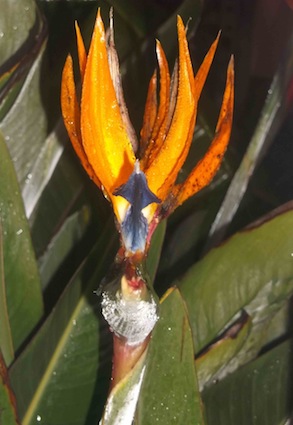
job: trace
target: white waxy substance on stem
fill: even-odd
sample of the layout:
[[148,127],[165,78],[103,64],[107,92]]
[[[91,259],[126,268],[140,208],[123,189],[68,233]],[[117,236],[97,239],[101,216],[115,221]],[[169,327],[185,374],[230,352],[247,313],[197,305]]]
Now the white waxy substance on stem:
[[111,296],[106,292],[102,293],[102,314],[115,334],[120,337],[124,337],[129,345],[137,345],[143,342],[153,329],[159,317],[158,314],[158,307],[156,301],[150,292],[148,300],[128,299],[123,298],[121,292],[117,291],[115,295]]

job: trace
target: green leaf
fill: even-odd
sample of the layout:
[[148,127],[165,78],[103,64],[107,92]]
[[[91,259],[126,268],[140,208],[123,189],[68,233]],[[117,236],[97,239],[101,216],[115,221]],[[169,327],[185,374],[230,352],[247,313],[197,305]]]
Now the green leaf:
[[187,304],[196,350],[198,352],[213,340],[242,309],[246,309],[248,314],[260,322],[265,318],[268,319],[282,306],[293,291],[293,271],[292,252],[293,220],[292,203],[286,206],[289,210],[264,223],[257,223],[254,228],[250,228],[233,236],[221,246],[212,250],[200,261],[189,270],[180,283],[180,289]]
[[6,292],[4,270],[3,240],[3,235],[1,221],[0,223],[0,310],[1,314],[0,327],[0,351],[3,355],[5,363],[7,365],[11,364],[14,358],[14,351],[11,332],[8,314],[8,310],[6,296]]
[[35,2],[31,0],[24,0],[20,3],[16,0],[10,0],[1,2],[0,28],[1,28],[0,56],[1,60],[0,65],[2,65],[16,53],[22,46],[24,41],[29,37],[31,29],[33,26],[35,21],[36,7]]
[[[7,30],[7,35],[11,38],[11,42],[7,41],[6,37],[2,37],[8,42],[2,45],[6,53],[5,57],[12,59],[15,52],[15,63],[18,64],[17,75],[21,75],[25,80],[13,104],[0,123],[0,128],[8,146],[11,156],[13,159],[16,171],[21,188],[23,188],[28,175],[29,175],[44,141],[47,129],[47,120],[43,105],[41,92],[39,88],[41,83],[40,81],[41,63],[46,41],[43,22],[37,12],[35,3],[31,0],[26,0],[20,3],[16,1],[9,1],[5,0],[1,6],[1,14],[11,29]],[[5,98],[7,88],[2,94]],[[14,81],[11,84],[8,88],[13,87]],[[6,86],[11,83],[7,82]],[[19,49],[16,53],[15,49]]]
[[0,352],[0,423],[4,425],[20,425],[17,417],[16,406],[16,400],[12,391],[10,387],[9,382],[6,366]]
[[38,15],[36,20],[37,9],[34,0],[25,0],[20,3],[14,0],[8,1],[5,0],[1,2],[0,30],[0,112],[0,120],[2,120],[12,106],[18,95],[24,82],[26,76],[34,58],[36,51],[32,46],[37,43],[41,22]]
[[18,70],[18,66],[10,70],[4,74],[0,76],[0,86],[3,86],[0,92],[0,122],[2,120],[9,110],[13,104],[19,93],[21,88],[24,81],[24,76],[21,80],[14,83],[14,78]]
[[5,286],[7,308],[14,349],[17,350],[33,329],[41,317],[43,313],[42,297],[38,272],[30,237],[29,227],[25,215],[21,197],[14,169],[7,149],[3,139],[0,134],[0,215],[2,223],[3,237],[4,280]]
[[81,238],[84,234],[89,222],[89,208],[84,208],[73,214],[66,220],[57,234],[50,243],[47,250],[39,261],[39,269],[41,276],[43,289],[45,288],[53,274],[55,273],[65,260],[66,256],[69,254],[73,247]]
[[200,390],[207,386],[214,380],[218,378],[217,377],[226,366],[229,361],[233,360],[243,346],[247,339],[252,326],[251,319],[247,316],[242,318],[225,332],[221,337],[196,359],[196,367]]
[[160,318],[153,333],[149,346],[146,363],[146,369],[137,409],[136,425],[171,424],[181,425],[192,424],[204,424],[201,406],[201,400],[198,388],[194,362],[194,355],[192,337],[185,306],[178,290],[172,289],[163,298],[160,311]]
[[291,414],[292,410],[292,382],[289,371],[291,370],[292,360],[292,341],[288,341],[273,349],[231,375],[221,382],[215,384],[204,392],[203,395],[208,424],[212,425],[216,424],[221,425],[244,425],[248,424],[253,425],[279,425],[284,424]]
[[[10,373],[11,382],[17,398],[19,411],[23,425],[35,424],[38,417],[45,423],[64,424],[96,423],[103,407],[110,378],[111,364],[111,347],[105,324],[101,319],[99,299],[93,292],[99,285],[117,248],[117,238],[112,236],[112,226],[107,225],[97,244],[91,253],[78,270],[58,301],[53,310],[35,337],[12,366]],[[29,386],[27,381],[29,375]]]
[[158,265],[160,260],[161,252],[165,236],[166,230],[166,220],[164,220],[164,221],[160,223],[152,237],[150,249],[146,260],[146,268],[150,278],[150,281],[153,282],[155,277]]
[[283,60],[275,74],[267,95],[258,123],[241,163],[235,174],[212,226],[210,230],[209,237],[205,249],[211,248],[214,245],[220,243],[234,217],[246,191],[250,180],[257,166],[272,140],[275,131],[282,121],[284,113],[284,105],[291,82],[293,70],[292,56],[293,48],[293,41],[291,37],[291,41],[288,45]]
[[[84,189],[84,185],[80,175],[77,169],[76,164],[68,154],[68,152],[64,152],[58,161],[52,172],[44,189],[40,194],[35,194],[37,198],[37,205],[30,218],[31,230],[34,246],[38,257],[42,254],[50,249],[50,244],[52,240],[63,226],[65,221],[69,215],[74,212],[73,206],[81,196]],[[42,180],[37,178],[32,177],[33,185],[35,188],[35,183]],[[88,202],[83,199],[80,204]],[[34,188],[31,190],[34,192]]]
[[109,395],[102,420],[101,421],[101,425],[113,425],[117,424],[130,425],[132,424],[138,397],[145,371],[145,361],[146,351],[145,351],[130,373],[121,381],[115,386]]
[[[145,370],[145,359],[147,348],[146,349],[141,356],[133,368],[111,391],[108,397],[101,423],[104,425],[125,424],[123,425],[132,424],[139,394]],[[150,282],[153,283],[165,235],[166,221],[165,221],[159,225],[154,234],[151,243],[149,254],[146,261],[146,272],[149,277]]]
[[202,8],[203,3],[198,0],[183,0],[179,5],[177,9],[166,19],[166,14],[165,17],[165,21],[160,26],[157,31],[157,35],[163,46],[167,57],[172,56],[170,57],[174,58],[174,45],[176,45],[176,40],[174,43],[174,38],[175,34],[174,27],[176,25],[176,21],[177,15],[180,15],[185,23],[188,24],[188,36],[190,36],[195,29],[199,20],[200,15]]
[[[202,5],[201,1],[189,0],[182,1],[180,5],[175,11],[176,4],[170,4],[166,8],[158,2],[145,3],[134,0],[110,0],[109,3],[113,6],[115,11],[117,11],[139,37],[145,37],[157,28],[160,27],[160,32],[165,33],[169,24],[165,22],[167,14],[171,15],[172,20],[178,13],[186,22],[191,16],[195,19],[198,15]],[[172,33],[174,32],[172,28]]]
[[284,304],[270,320],[266,329],[266,335],[264,339],[264,346],[268,346],[278,340],[284,339],[284,338],[290,331],[290,319],[288,322],[288,316],[290,312],[291,299],[289,297]]
[[[52,132],[43,143],[38,153],[35,158],[35,162],[32,166],[30,173],[26,176],[25,184],[22,191],[27,218],[30,220],[36,208],[37,207],[46,187],[50,180],[60,160],[60,158],[64,150],[64,145],[61,141],[66,139],[64,131],[63,125],[60,120]],[[60,181],[61,188],[65,185],[63,181]]]

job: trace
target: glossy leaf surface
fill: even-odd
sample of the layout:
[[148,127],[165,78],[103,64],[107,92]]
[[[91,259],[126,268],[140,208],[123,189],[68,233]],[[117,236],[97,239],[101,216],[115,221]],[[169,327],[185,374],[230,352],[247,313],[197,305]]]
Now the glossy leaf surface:
[[10,387],[8,375],[5,363],[0,352],[0,408],[1,406],[0,415],[0,423],[7,425],[19,425],[19,421],[17,416],[16,407],[16,400],[14,395]]
[[0,350],[3,356],[3,362],[8,365],[13,361],[14,357],[14,350],[11,331],[9,320],[7,304],[6,293],[5,281],[4,268],[4,258],[2,224],[0,227],[0,309],[1,313],[0,328]]
[[[46,134],[47,121],[42,103],[42,96],[39,88],[40,82],[41,62],[46,40],[43,21],[37,11],[35,3],[31,0],[26,0],[22,2],[5,2],[1,7],[1,14],[9,24],[9,29],[3,24],[4,31],[8,31],[3,37],[1,45],[5,51],[5,57],[12,57],[18,68],[16,78],[12,79],[12,83],[6,82],[7,89],[2,88],[4,97],[9,88],[10,91],[21,76],[23,80],[23,84],[10,108],[0,122],[0,128],[7,144],[16,169],[21,188],[23,188],[26,179],[30,173]],[[5,44],[6,36],[11,41]],[[10,65],[4,63],[2,67]]]
[[18,184],[13,166],[7,149],[3,139],[0,134],[0,210],[3,244],[3,278],[2,283],[5,287],[6,305],[9,321],[9,325],[13,343],[14,350],[17,350],[33,329],[43,314],[43,307],[39,275],[32,246],[28,224],[26,218]]
[[[291,234],[293,227],[293,216],[291,204],[288,204],[289,210],[262,224],[258,224],[255,228],[249,229],[235,235],[222,245],[212,250],[199,262],[187,272],[180,285],[180,289],[187,304],[196,350],[200,351],[203,347],[213,340],[241,309],[247,308],[248,314],[251,309],[256,314],[269,312],[273,297],[275,303],[280,303],[279,307],[293,291],[293,272]],[[253,300],[258,300],[253,305]]]
[[180,425],[189,424],[204,424],[203,415],[194,362],[194,356],[192,338],[184,303],[177,289],[171,289],[164,297],[161,303],[160,318],[154,330],[147,355],[146,370],[137,410],[136,425],[151,425],[156,423]]
[[223,425],[236,423],[239,425],[249,424],[254,425],[279,425],[287,423],[286,420],[290,417],[292,409],[292,382],[290,373],[292,362],[292,341],[289,340],[265,354],[219,383],[214,385],[203,393],[203,398],[207,415],[207,423],[211,425],[216,424]]
[[247,340],[252,326],[251,320],[249,316],[242,318],[228,329],[224,334],[196,359],[196,367],[199,384],[201,391],[205,386],[209,386],[217,377],[237,355]]
[[[24,424],[36,424],[37,417],[41,417],[43,421],[56,424],[79,424],[89,414],[88,424],[93,422],[102,408],[111,365],[111,347],[107,335],[107,331],[101,320],[99,301],[93,292],[98,286],[109,265],[109,260],[115,253],[116,241],[111,240],[111,231],[109,226],[100,238],[99,242],[87,260],[76,273],[52,312],[36,336],[24,351],[13,366],[10,372],[11,381],[18,400],[18,408]],[[95,403],[91,406],[92,397],[101,403]],[[29,386],[27,382],[28,373],[30,377]],[[97,379],[104,384],[97,385]]]
[[[79,424],[85,417],[85,423],[91,424],[98,419],[101,414],[105,400],[110,377],[112,355],[109,330],[100,315],[100,301],[93,292],[98,287],[117,248],[117,239],[111,240],[112,226],[108,226],[100,238],[99,243],[77,272],[61,297],[59,301],[37,335],[12,367],[11,374],[12,383],[17,396],[19,412],[23,418],[23,424],[34,424],[37,417],[55,424]],[[148,269],[151,276],[153,276],[157,261],[155,254],[160,252],[163,241],[164,227],[158,230],[157,236],[151,249],[153,258]],[[118,394],[118,402],[114,399],[114,403],[123,403],[123,396],[127,397],[127,388],[131,389],[132,376],[130,382],[123,391]],[[22,391],[26,381],[28,370],[30,374],[30,385],[25,392]],[[38,368],[34,367],[37,360]]]
[[146,353],[145,351],[129,374],[124,377],[110,393],[107,399],[107,402],[101,423],[101,425],[117,425],[121,424],[126,425],[132,425],[138,398],[145,371],[145,361]]

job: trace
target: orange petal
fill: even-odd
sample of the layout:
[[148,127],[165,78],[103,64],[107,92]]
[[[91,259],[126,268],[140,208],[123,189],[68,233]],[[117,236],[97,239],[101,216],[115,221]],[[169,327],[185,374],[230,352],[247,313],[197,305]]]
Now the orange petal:
[[205,57],[195,77],[195,84],[194,88],[195,96],[195,108],[194,117],[191,121],[192,123],[189,129],[189,134],[187,139],[190,143],[186,143],[184,152],[183,153],[183,157],[186,158],[188,154],[194,131],[195,121],[196,118],[198,101],[200,97],[201,93],[209,72],[215,53],[219,41],[220,35],[220,31],[216,39],[213,43]]
[[220,31],[216,39],[211,46],[202,63],[195,77],[195,95],[197,100],[198,100],[200,96],[208,74],[217,48],[220,36]]
[[171,124],[175,109],[177,96],[178,88],[178,59],[176,59],[173,70],[172,75],[170,89],[169,109],[168,114],[166,126],[166,133],[168,132]]
[[121,115],[110,73],[107,55],[104,26],[100,14],[99,10],[97,17],[93,34],[85,72],[82,90],[81,115],[81,129],[84,148],[89,161],[107,193],[111,198],[114,203],[114,198],[112,195],[115,189],[126,182],[134,168],[135,158]]
[[234,60],[232,55],[228,66],[226,86],[222,105],[216,129],[216,133],[212,143],[204,157],[195,167],[187,178],[185,182],[175,187],[174,196],[176,199],[176,206],[181,205],[184,201],[209,184],[213,178],[221,164],[223,156],[226,150],[230,137],[232,125],[234,98]]
[[156,156],[160,149],[164,141],[166,133],[166,126],[168,115],[169,104],[170,90],[170,76],[169,72],[168,63],[165,54],[161,45],[157,39],[156,49],[160,73],[160,82],[159,105],[155,122],[152,130],[150,142],[144,156],[142,164],[143,167],[147,168]]
[[77,100],[75,84],[74,79],[72,59],[70,55],[66,59],[62,75],[61,92],[61,106],[64,123],[74,149],[80,160],[83,166],[92,180],[100,187],[100,183],[94,171],[89,163],[83,148],[82,143],[80,129],[80,112]]
[[143,161],[143,155],[146,150],[151,137],[152,132],[157,114],[157,75],[156,70],[152,76],[149,84],[146,102],[143,120],[142,128],[140,134],[140,154]]
[[131,143],[133,151],[136,153],[138,149],[138,142],[135,131],[133,127],[129,116],[127,107],[125,102],[124,97],[122,86],[122,81],[119,66],[119,61],[117,52],[115,47],[114,38],[113,10],[111,7],[110,12],[110,26],[106,34],[106,38],[108,60],[111,77],[113,84],[116,96],[117,101],[119,105],[120,112],[126,132]]
[[78,54],[79,64],[80,73],[81,77],[81,81],[83,82],[84,75],[85,71],[87,58],[86,51],[80,29],[77,22],[75,22],[75,26],[77,41]]
[[179,77],[177,99],[176,105],[169,131],[162,147],[150,165],[145,171],[150,189],[154,193],[161,199],[164,200],[175,181],[178,173],[184,162],[190,146],[193,131],[195,115],[194,78],[186,37],[184,25],[180,17],[178,17],[177,22],[179,46]]

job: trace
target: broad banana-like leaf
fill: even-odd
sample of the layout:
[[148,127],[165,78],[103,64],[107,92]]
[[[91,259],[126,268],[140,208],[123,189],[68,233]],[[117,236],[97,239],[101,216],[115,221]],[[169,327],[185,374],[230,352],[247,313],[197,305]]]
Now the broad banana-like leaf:
[[[0,328],[6,328],[5,337],[2,331],[0,344],[6,363],[10,363],[15,352],[27,338],[41,318],[43,313],[43,305],[40,280],[31,240],[29,227],[26,219],[19,187],[11,159],[3,138],[0,133],[0,207],[2,250],[1,266],[2,270],[1,279],[1,301],[3,318]],[[9,346],[9,355],[6,354]]]

